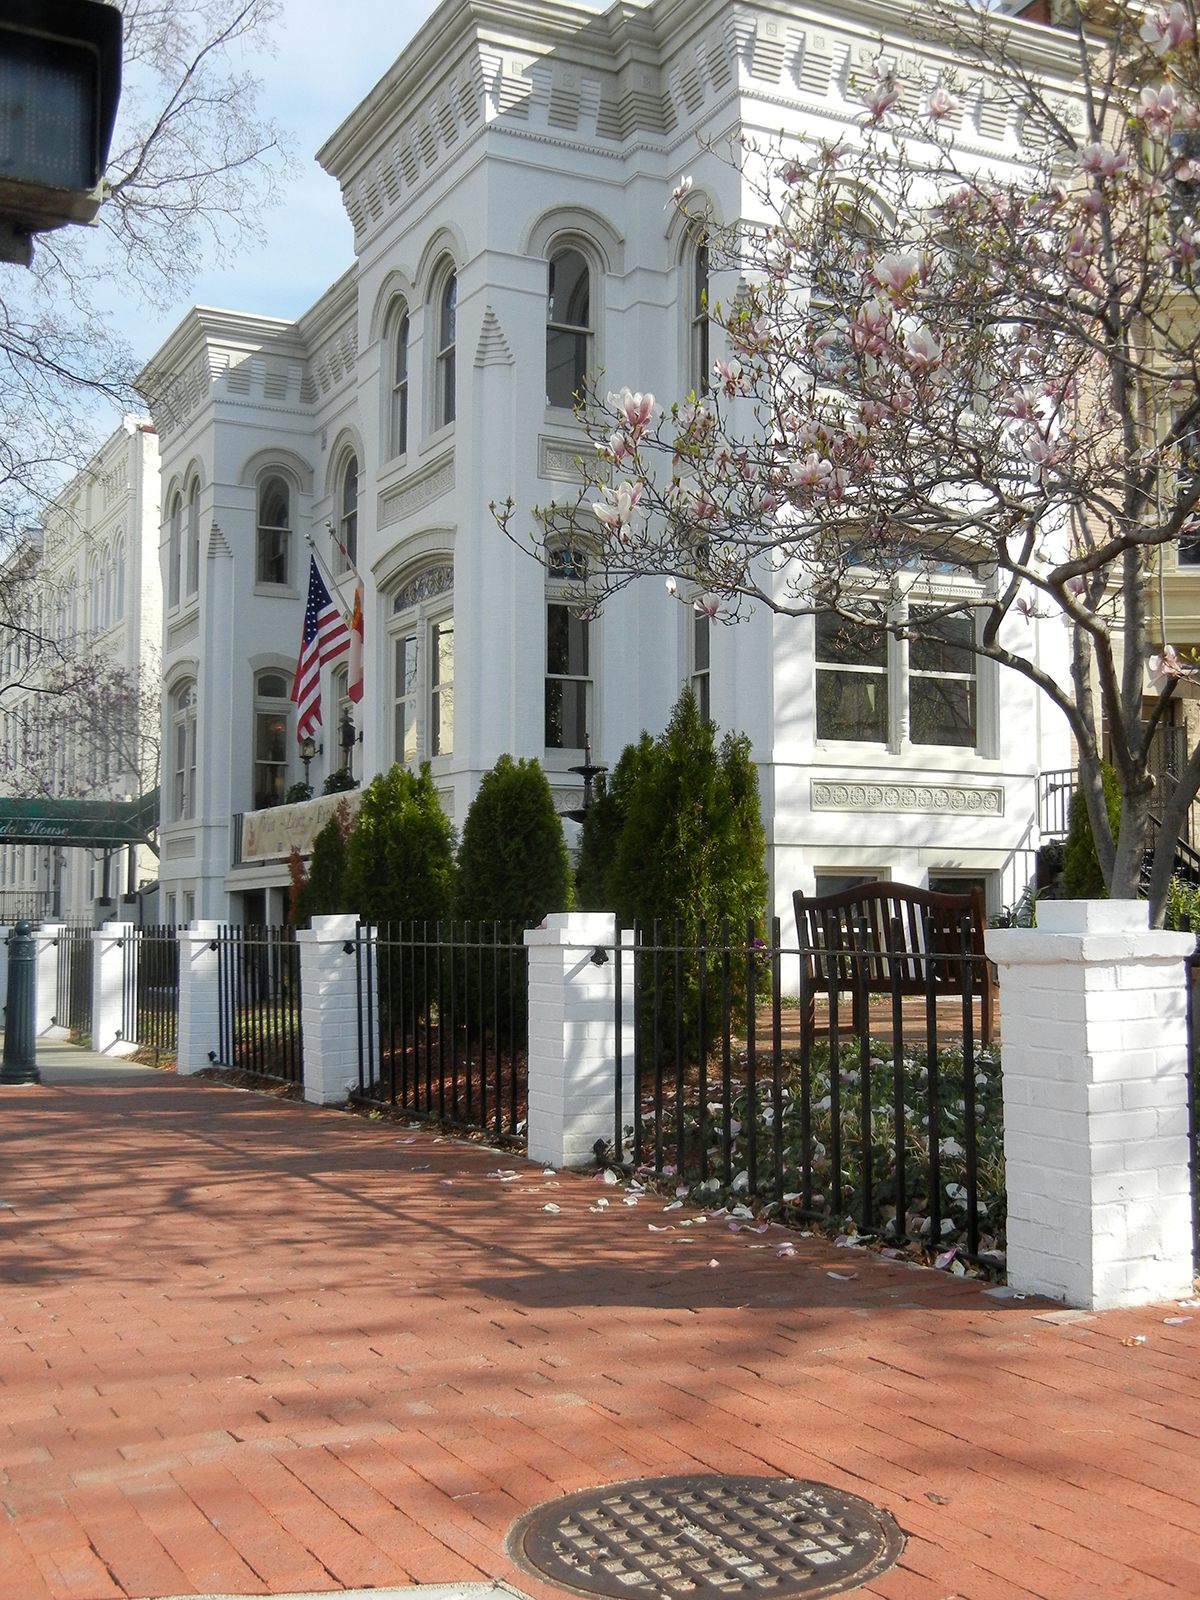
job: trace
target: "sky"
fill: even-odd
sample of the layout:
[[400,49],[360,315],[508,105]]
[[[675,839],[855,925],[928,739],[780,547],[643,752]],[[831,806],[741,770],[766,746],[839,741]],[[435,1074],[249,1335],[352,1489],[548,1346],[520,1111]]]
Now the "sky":
[[298,174],[284,189],[279,204],[264,217],[267,243],[242,255],[234,265],[198,276],[189,299],[158,314],[116,301],[109,312],[142,361],[152,355],[193,303],[292,318],[307,309],[353,261],[353,233],[342,206],[338,184],[315,163],[315,152],[387,70],[434,8],[438,0],[335,0],[282,0],[282,16],[276,26],[277,53],[254,60],[250,66],[263,85],[262,110],[294,135]]

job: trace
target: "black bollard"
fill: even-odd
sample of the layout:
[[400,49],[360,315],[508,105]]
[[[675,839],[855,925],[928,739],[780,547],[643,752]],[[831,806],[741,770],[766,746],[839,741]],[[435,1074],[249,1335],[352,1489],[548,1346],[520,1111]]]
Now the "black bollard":
[[8,938],[7,998],[5,1012],[3,1064],[0,1068],[0,1084],[25,1084],[41,1082],[35,1058],[35,1012],[36,946],[27,922],[19,921]]

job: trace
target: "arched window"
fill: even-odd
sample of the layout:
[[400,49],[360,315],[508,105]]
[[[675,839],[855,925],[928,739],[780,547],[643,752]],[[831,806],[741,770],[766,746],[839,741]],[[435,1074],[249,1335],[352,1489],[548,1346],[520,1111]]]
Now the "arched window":
[[591,360],[590,278],[588,262],[580,251],[574,248],[563,248],[550,258],[548,281],[546,362],[546,403],[550,406],[572,409],[583,392]]
[[344,463],[339,478],[337,513],[337,536],[340,546],[336,555],[336,570],[341,574],[357,562],[358,487],[359,481],[358,463],[355,455],[350,454]]
[[113,603],[112,614],[114,623],[123,620],[125,611],[126,551],[124,535],[117,538],[113,559]]
[[269,474],[259,482],[257,502],[257,541],[256,580],[259,584],[286,585],[289,581],[291,533],[291,497],[288,482],[277,474]]
[[454,422],[456,414],[456,343],[457,277],[452,269],[443,282],[438,303],[437,337],[435,360],[435,405],[434,428],[440,428]]
[[288,784],[288,755],[290,711],[290,686],[287,676],[281,671],[265,670],[254,674],[254,695],[253,809],[260,810],[282,803]]
[[402,302],[393,313],[390,324],[389,347],[389,363],[390,385],[387,400],[388,434],[388,458],[392,459],[406,455],[408,446],[409,371],[410,318],[407,307]]
[[393,593],[388,631],[392,670],[393,760],[412,766],[420,760],[452,754],[454,731],[454,654],[453,567],[445,563],[425,569]]
[[171,815],[175,821],[193,817],[195,812],[196,748],[196,684],[189,679],[175,690],[171,699],[172,801]]
[[168,516],[167,577],[168,606],[178,606],[181,594],[181,576],[183,521],[183,502],[181,493],[176,492],[171,499]]
[[688,377],[692,389],[699,398],[709,391],[711,371],[710,340],[709,287],[710,263],[708,245],[701,239],[695,244],[690,261],[689,338],[689,366]]
[[185,599],[198,593],[199,583],[200,540],[200,509],[199,505],[200,489],[198,481],[194,479],[190,489],[187,509],[186,560],[184,591]]
[[88,563],[86,630],[93,637],[104,631],[106,624],[104,612],[104,600],[105,594],[103,561],[99,555],[93,555]]

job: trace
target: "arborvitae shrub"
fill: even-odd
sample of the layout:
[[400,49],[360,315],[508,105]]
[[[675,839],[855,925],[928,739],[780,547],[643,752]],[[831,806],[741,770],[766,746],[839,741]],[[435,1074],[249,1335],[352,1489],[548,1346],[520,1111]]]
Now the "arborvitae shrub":
[[452,829],[439,803],[426,763],[417,775],[398,765],[376,777],[364,792],[356,820],[347,842],[343,900],[364,921],[381,924],[412,920],[433,922],[450,916],[453,881]]
[[[1076,788],[1071,798],[1068,814],[1068,834],[1063,853],[1063,893],[1066,898],[1075,899],[1108,898],[1108,888],[1101,870],[1083,788],[1081,783]],[[1117,775],[1112,767],[1102,763],[1101,775],[1108,814],[1115,843],[1119,835],[1121,803]]]
[[314,916],[327,915],[358,909],[348,900],[346,884],[347,841],[354,825],[348,804],[341,801],[315,838],[308,873],[295,896],[293,918],[295,926],[308,927]]
[[728,918],[731,939],[744,941],[748,922],[761,923],[766,901],[765,837],[759,810],[757,776],[747,736],[727,733],[718,746],[716,725],[700,716],[691,689],[684,690],[660,739],[638,747],[626,790],[618,794],[624,815],[607,885],[621,922],[661,920],[664,937],[670,937],[675,919],[681,922],[685,939],[692,940],[702,917],[712,938],[717,938],[721,918]]
[[615,904],[610,879],[624,822],[629,795],[636,782],[640,765],[650,760],[654,742],[648,733],[643,733],[638,744],[627,746],[612,773],[599,775],[594,786],[592,800],[582,825],[576,872],[576,899],[582,910],[611,911]]
[[456,914],[463,920],[514,923],[522,927],[539,922],[548,913],[569,909],[571,898],[571,870],[562,828],[545,773],[536,760],[514,760],[505,753],[483,779],[462,827],[456,875]]

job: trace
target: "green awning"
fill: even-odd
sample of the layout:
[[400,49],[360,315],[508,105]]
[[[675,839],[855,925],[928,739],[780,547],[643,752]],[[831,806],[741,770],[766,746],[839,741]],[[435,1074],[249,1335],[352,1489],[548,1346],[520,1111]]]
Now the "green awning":
[[155,788],[132,802],[43,799],[0,799],[0,841],[22,843],[52,842],[60,845],[98,848],[143,843],[158,827],[159,791]]

